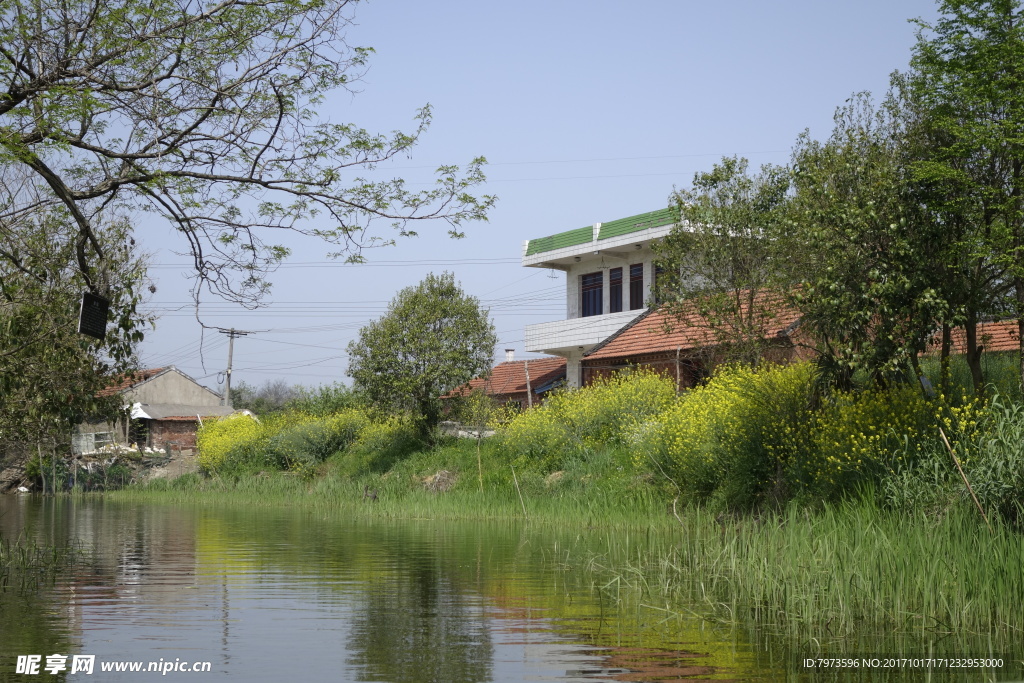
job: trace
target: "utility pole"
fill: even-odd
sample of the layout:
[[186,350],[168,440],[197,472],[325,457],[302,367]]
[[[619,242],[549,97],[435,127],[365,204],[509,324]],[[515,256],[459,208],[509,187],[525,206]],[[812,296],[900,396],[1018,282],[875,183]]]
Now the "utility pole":
[[533,406],[532,390],[528,365],[528,359],[524,361],[524,367],[526,383],[527,397],[528,404],[528,408],[532,408]]
[[223,334],[227,334],[229,339],[229,347],[227,368],[225,374],[225,407],[232,408],[231,391],[231,376],[232,370],[233,342],[235,338],[247,335],[250,332],[235,330],[233,327],[228,330],[220,329],[218,331]]

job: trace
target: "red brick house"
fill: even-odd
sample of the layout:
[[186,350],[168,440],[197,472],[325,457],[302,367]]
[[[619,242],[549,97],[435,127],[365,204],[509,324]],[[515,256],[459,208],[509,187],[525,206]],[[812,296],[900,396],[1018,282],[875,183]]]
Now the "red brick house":
[[[681,317],[670,315],[663,307],[647,311],[583,355],[581,366],[583,386],[620,370],[637,367],[649,368],[674,379],[679,389],[691,387],[710,374],[716,365],[728,357],[728,344],[718,328],[695,308]],[[762,337],[767,347],[762,356],[765,360],[783,363],[814,357],[814,349],[801,341],[800,312],[787,305],[778,297],[763,295],[753,304],[764,308]]]

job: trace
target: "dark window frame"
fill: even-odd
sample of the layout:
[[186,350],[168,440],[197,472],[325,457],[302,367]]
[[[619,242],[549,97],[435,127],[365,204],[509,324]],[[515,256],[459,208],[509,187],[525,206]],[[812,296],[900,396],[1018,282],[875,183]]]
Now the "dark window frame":
[[590,317],[603,314],[603,270],[598,272],[582,274],[580,278],[581,303],[580,308],[581,317]]
[[623,267],[618,267],[609,269],[609,309],[610,313],[615,313],[622,312],[623,308]]
[[644,263],[630,265],[630,281],[629,279],[630,306],[629,310],[636,310],[644,308],[643,283]]

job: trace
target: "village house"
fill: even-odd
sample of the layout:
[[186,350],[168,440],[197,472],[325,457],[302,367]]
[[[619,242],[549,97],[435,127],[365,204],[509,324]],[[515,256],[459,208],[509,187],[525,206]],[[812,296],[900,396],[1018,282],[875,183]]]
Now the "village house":
[[446,399],[467,395],[475,390],[480,390],[501,404],[510,404],[519,409],[524,409],[541,403],[548,392],[563,385],[566,372],[566,359],[557,357],[546,357],[515,361],[510,350],[506,350],[506,361],[495,365],[488,376],[475,378],[465,385],[454,390],[445,396]]
[[[722,330],[695,310],[670,313],[661,308],[648,308],[657,275],[653,243],[669,234],[674,226],[674,213],[668,208],[526,241],[523,246],[522,266],[563,271],[566,276],[565,319],[526,326],[524,343],[528,352],[549,354],[564,361],[564,386],[577,389],[618,370],[635,367],[647,367],[674,379],[680,389],[694,386],[712,373],[714,367],[731,356],[733,350]],[[757,307],[755,318],[761,320],[759,337],[763,360],[782,363],[808,359],[814,356],[814,345],[800,325],[800,313],[776,295],[760,294],[752,305]],[[484,389],[488,394],[526,405],[524,361],[496,365],[490,379],[476,378],[470,385]],[[980,323],[978,334],[987,354],[1018,351],[1018,334],[1016,321]],[[962,327],[953,332],[953,354],[966,352]],[[551,360],[537,359],[530,364]]]
[[566,385],[571,388],[583,386],[582,361],[585,354],[646,311],[656,275],[652,242],[669,234],[674,224],[673,213],[669,208],[525,241],[523,248],[522,266],[558,270],[566,273],[566,319],[526,326],[525,345],[527,351],[557,356],[566,359]]
[[[582,382],[584,386],[620,370],[631,368],[647,368],[673,379],[678,389],[693,387],[712,373],[716,365],[731,358],[734,351],[729,336],[693,307],[689,312],[673,315],[660,308],[647,311],[583,355],[581,363]],[[760,307],[761,328],[757,341],[760,347],[760,358],[768,362],[785,363],[811,358],[815,352],[804,341],[800,324],[800,313],[782,302],[779,297],[764,294],[755,298],[753,306]]]
[[156,449],[194,449],[197,429],[202,420],[213,419],[233,413],[231,408],[223,405],[224,401],[221,395],[200,384],[173,366],[163,368],[145,369],[119,378],[99,393],[100,397],[119,395],[123,401],[124,417],[112,423],[105,420],[82,423],[76,427],[72,436],[72,451],[77,454],[93,452],[110,445],[146,447]]

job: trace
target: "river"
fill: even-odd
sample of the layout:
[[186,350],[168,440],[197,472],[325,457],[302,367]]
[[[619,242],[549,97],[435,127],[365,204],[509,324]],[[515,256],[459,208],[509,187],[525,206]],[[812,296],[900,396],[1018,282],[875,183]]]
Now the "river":
[[[0,591],[0,681],[133,681],[158,680],[474,682],[487,681],[828,680],[983,680],[966,672],[924,678],[921,672],[812,672],[798,664],[801,645],[753,635],[748,629],[703,619],[697,610],[667,609],[653,597],[623,591],[580,566],[581,558],[600,558],[608,533],[522,524],[360,519],[302,509],[116,503],[100,498],[64,499],[0,496],[0,535],[10,540],[20,534],[48,544],[74,541],[83,553],[72,569],[40,589]],[[23,670],[36,655],[39,674],[17,673],[19,656]],[[139,663],[142,672],[107,670]],[[92,666],[93,674],[70,669]]]

